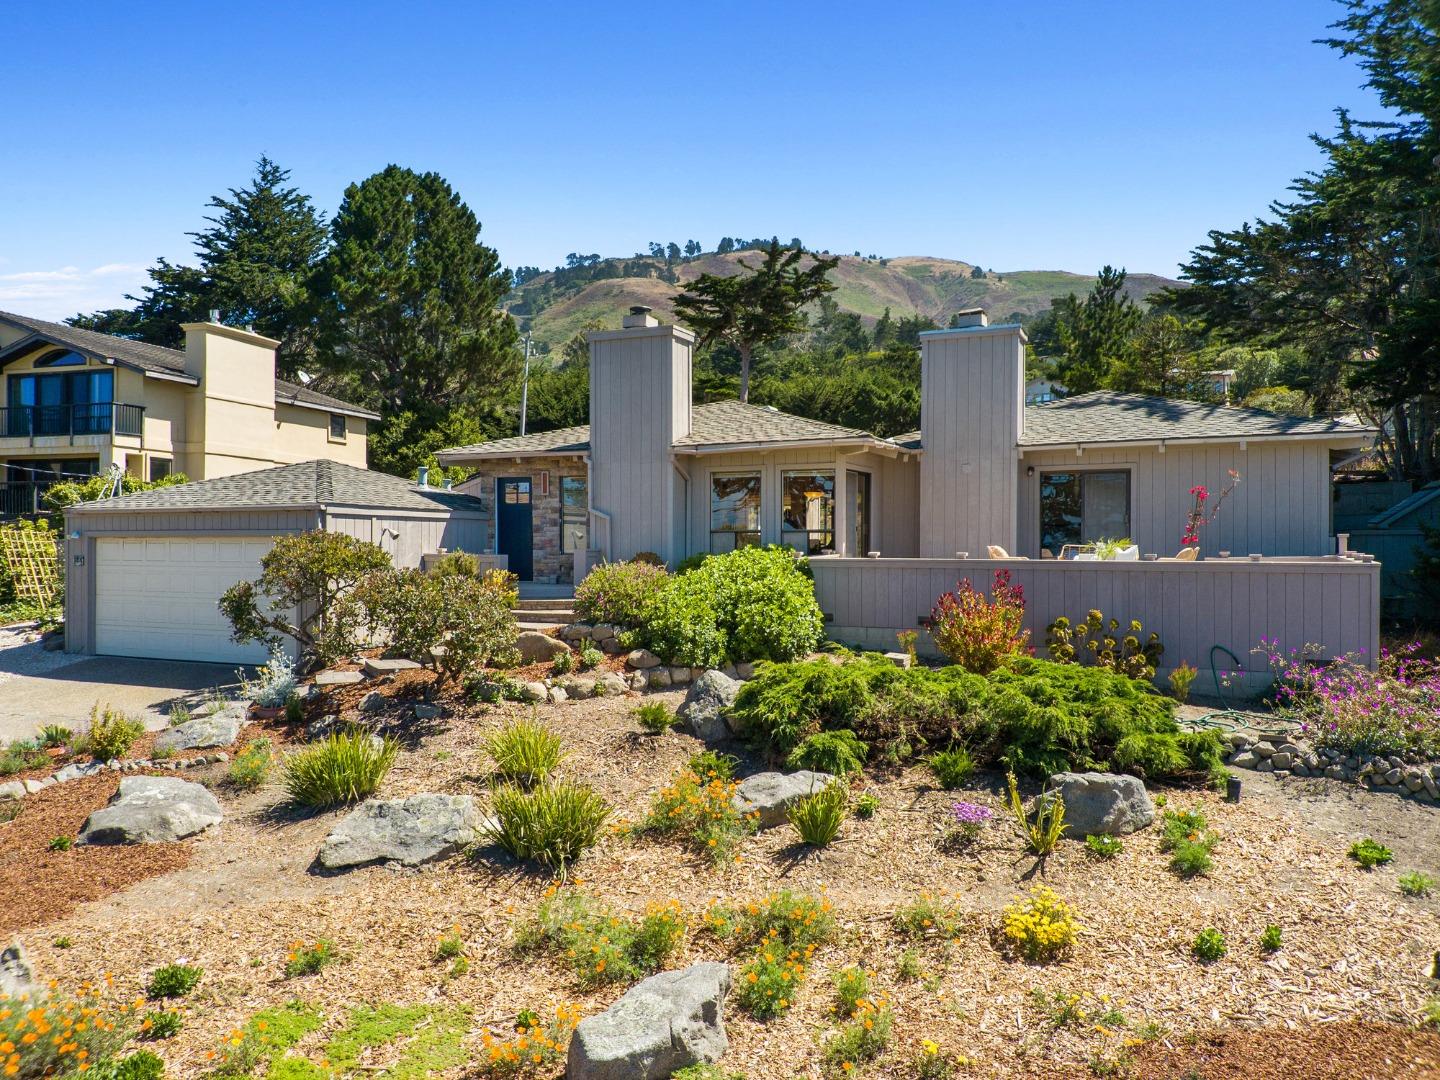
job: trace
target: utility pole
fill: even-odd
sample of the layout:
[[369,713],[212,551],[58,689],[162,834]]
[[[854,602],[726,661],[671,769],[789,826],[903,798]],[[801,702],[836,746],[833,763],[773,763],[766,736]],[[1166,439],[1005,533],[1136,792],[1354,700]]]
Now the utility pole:
[[519,434],[523,437],[526,433],[528,398],[528,382],[531,354],[531,334],[528,330],[524,335],[525,356],[522,383],[522,396],[520,414]]

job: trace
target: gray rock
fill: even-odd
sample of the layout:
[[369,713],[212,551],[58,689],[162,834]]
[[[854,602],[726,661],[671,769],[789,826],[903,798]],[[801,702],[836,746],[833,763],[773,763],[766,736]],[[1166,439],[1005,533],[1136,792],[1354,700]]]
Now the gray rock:
[[1422,784],[1426,793],[1433,798],[1440,797],[1440,785],[1430,773],[1422,773],[1421,778]]
[[394,801],[367,801],[347,815],[326,838],[319,852],[318,861],[326,869],[341,869],[388,861],[414,866],[455,854],[475,841],[483,824],[471,795],[421,794]]
[[1288,770],[1294,762],[1294,755],[1290,752],[1277,749],[1276,753],[1271,756],[1270,761],[1275,770]]
[[607,1010],[581,1021],[574,1032],[567,1055],[566,1080],[665,1080],[678,1070],[695,1064],[718,1062],[729,1047],[722,1010],[730,988],[730,971],[726,964],[709,962],[652,976],[635,985]]
[[1344,780],[1348,778],[1348,772],[1343,766],[1337,765],[1330,765],[1324,771],[1324,775],[1329,778],[1337,780]]
[[728,738],[731,733],[724,714],[733,704],[742,684],[719,670],[707,670],[691,684],[685,700],[676,712],[689,731],[703,741],[710,742]]
[[662,662],[659,657],[648,649],[636,649],[627,654],[626,661],[627,665],[634,669],[647,670],[659,667]]
[[1291,776],[1291,770],[1284,770],[1276,768],[1272,770],[1274,776],[1278,779],[1284,779]]
[[413,707],[413,711],[416,718],[422,720],[435,719],[441,716],[442,710],[440,706],[432,704],[419,703]]
[[521,694],[524,700],[531,702],[541,702],[547,700],[547,689],[544,683],[536,681],[522,683]]
[[599,648],[608,656],[612,656],[620,654],[624,649],[618,638],[608,638],[597,643]]
[[22,799],[26,796],[26,790],[24,784],[19,781],[10,781],[8,782],[0,783],[0,801],[6,801]]
[[688,685],[692,680],[690,667],[672,666],[668,668],[670,676],[671,684],[675,686]]
[[26,779],[23,783],[25,791],[29,794],[35,794],[43,790],[48,786],[50,782],[32,779]]
[[648,686],[652,689],[661,689],[668,688],[671,684],[671,677],[670,670],[665,667],[654,667],[646,671]]
[[616,636],[616,627],[608,624],[595,624],[591,630],[590,635],[591,640],[600,643],[613,638]]
[[0,952],[0,997],[13,999],[32,994],[38,990],[31,967],[22,945],[17,941]]
[[602,694],[609,696],[623,695],[629,687],[629,683],[625,676],[613,671],[606,671],[596,678],[595,693],[598,697]]
[[1260,772],[1273,772],[1275,767],[1272,761],[1268,758],[1264,758],[1258,762],[1256,769]]
[[159,751],[177,751],[231,746],[239,736],[242,725],[238,718],[221,713],[211,716],[199,716],[164,731],[156,738],[155,749]]
[[118,792],[107,806],[91,814],[82,827],[80,838],[81,843],[106,844],[160,843],[177,841],[221,822],[221,809],[213,794],[202,785],[177,778],[145,776],[129,776],[121,778]]
[[340,717],[336,714],[328,714],[306,726],[305,737],[307,741],[317,741],[325,738],[342,727]]
[[1293,757],[1297,757],[1304,753],[1302,748],[1293,742],[1286,742],[1277,747],[1276,753],[1289,753]]
[[569,646],[557,639],[536,631],[525,631],[516,636],[515,645],[523,663],[549,662],[561,654],[570,651]]
[[1254,740],[1248,735],[1242,732],[1232,732],[1228,738],[1231,746],[1237,749],[1248,749]]
[[884,657],[896,666],[906,670],[911,667],[911,658],[908,652],[884,652]]
[[1229,760],[1229,763],[1234,766],[1240,768],[1252,769],[1256,767],[1260,760],[1251,750],[1242,750],[1233,755]]
[[365,675],[359,671],[341,671],[327,670],[317,673],[314,679],[314,685],[321,687],[328,687],[352,685],[363,681]]
[[569,699],[565,690],[557,686],[548,689],[548,697],[551,703],[558,704],[562,703]]
[[1424,787],[1423,782],[1418,775],[1407,775],[1404,779],[1404,785],[1408,791],[1413,792],[1419,791]]
[[753,678],[755,673],[755,664],[752,662],[740,662],[735,665],[737,677],[743,681]]
[[1093,772],[1065,772],[1052,775],[1047,782],[1047,789],[1042,799],[1058,794],[1064,805],[1065,836],[1078,840],[1092,834],[1125,835],[1150,825],[1155,819],[1154,805],[1142,781],[1136,776]]
[[585,699],[593,696],[596,683],[594,678],[576,675],[567,675],[557,680],[556,685],[565,692],[567,698],[576,699]]
[[67,764],[50,777],[55,783],[65,783],[72,780],[88,776],[105,770],[106,763],[92,761],[82,763],[78,762]]
[[783,825],[787,820],[787,810],[795,801],[822,789],[834,779],[833,775],[802,769],[794,773],[762,772],[740,781],[732,801],[741,814],[757,813],[760,828],[765,829]]
[[362,712],[375,712],[384,709],[387,703],[387,698],[377,690],[368,692],[360,701],[358,709]]
[[630,689],[636,691],[642,691],[648,687],[648,674],[644,671],[636,671],[629,675],[628,682]]
[[1404,774],[1401,768],[1393,767],[1385,772],[1384,777],[1384,783],[1389,786],[1395,786],[1400,785],[1404,777]]
[[1270,743],[1264,740],[1254,743],[1251,748],[1259,758],[1268,758],[1275,753],[1275,747]]
[[406,670],[415,670],[422,666],[415,661],[401,658],[378,658],[366,659],[362,664],[362,669],[365,675],[370,678],[376,678]]
[[1303,761],[1295,764],[1292,770],[1295,776],[1307,777],[1312,775],[1312,771]]

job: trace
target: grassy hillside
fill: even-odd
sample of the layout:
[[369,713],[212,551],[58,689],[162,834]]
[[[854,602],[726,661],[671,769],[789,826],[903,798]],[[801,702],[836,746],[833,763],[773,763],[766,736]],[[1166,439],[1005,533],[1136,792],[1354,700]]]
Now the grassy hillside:
[[[1054,298],[1073,292],[1083,295],[1092,285],[1094,277],[1058,271],[987,272],[985,277],[972,277],[973,265],[957,260],[911,256],[878,261],[844,255],[831,277],[838,287],[833,295],[840,307],[873,322],[889,308],[894,316],[919,312],[943,326],[957,310],[981,305],[997,320],[1016,312],[1033,314],[1046,309]],[[726,274],[738,272],[741,258],[753,266],[762,256],[753,251],[726,255],[706,254],[672,264],[679,282],[665,281],[666,263],[660,258],[610,259],[579,273],[543,274],[513,291],[507,305],[518,314],[531,315],[530,328],[537,341],[556,346],[591,323],[618,328],[620,315],[631,305],[646,304],[664,321],[673,318],[670,298],[701,273]],[[1126,293],[1138,300],[1174,282],[1156,275],[1132,274],[1127,279]]]

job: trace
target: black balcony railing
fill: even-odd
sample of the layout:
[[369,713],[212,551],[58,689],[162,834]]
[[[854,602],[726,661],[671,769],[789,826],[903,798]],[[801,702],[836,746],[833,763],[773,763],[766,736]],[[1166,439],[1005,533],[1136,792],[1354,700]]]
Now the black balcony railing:
[[44,509],[43,494],[54,485],[55,481],[29,482],[10,482],[0,481],[0,521],[9,520],[38,514]]
[[52,436],[70,436],[117,435],[138,437],[142,435],[144,406],[109,402],[101,403],[49,406],[13,406],[0,409],[0,438],[30,438]]

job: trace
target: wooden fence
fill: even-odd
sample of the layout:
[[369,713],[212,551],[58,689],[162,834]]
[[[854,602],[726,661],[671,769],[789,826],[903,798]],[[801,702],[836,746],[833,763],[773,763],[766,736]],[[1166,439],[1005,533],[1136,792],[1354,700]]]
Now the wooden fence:
[[1027,624],[1039,655],[1045,655],[1045,627],[1062,614],[1078,622],[1093,608],[1125,622],[1139,618],[1146,632],[1158,631],[1165,648],[1157,676],[1162,679],[1183,660],[1201,669],[1203,679],[1196,692],[1211,688],[1210,669],[1242,671],[1236,687],[1256,691],[1269,682],[1266,658],[1251,652],[1262,637],[1277,638],[1286,649],[1316,642],[1328,656],[1351,653],[1375,656],[1379,646],[1380,564],[1335,556],[1323,557],[1206,559],[1201,561],[1084,562],[1053,560],[862,559],[825,556],[810,559],[817,599],[827,619],[827,637],[873,649],[894,650],[899,630],[920,630],[919,649],[933,653],[933,646],[923,628],[937,597],[966,579],[989,593],[996,570],[1009,570],[1012,583],[1024,587]]

